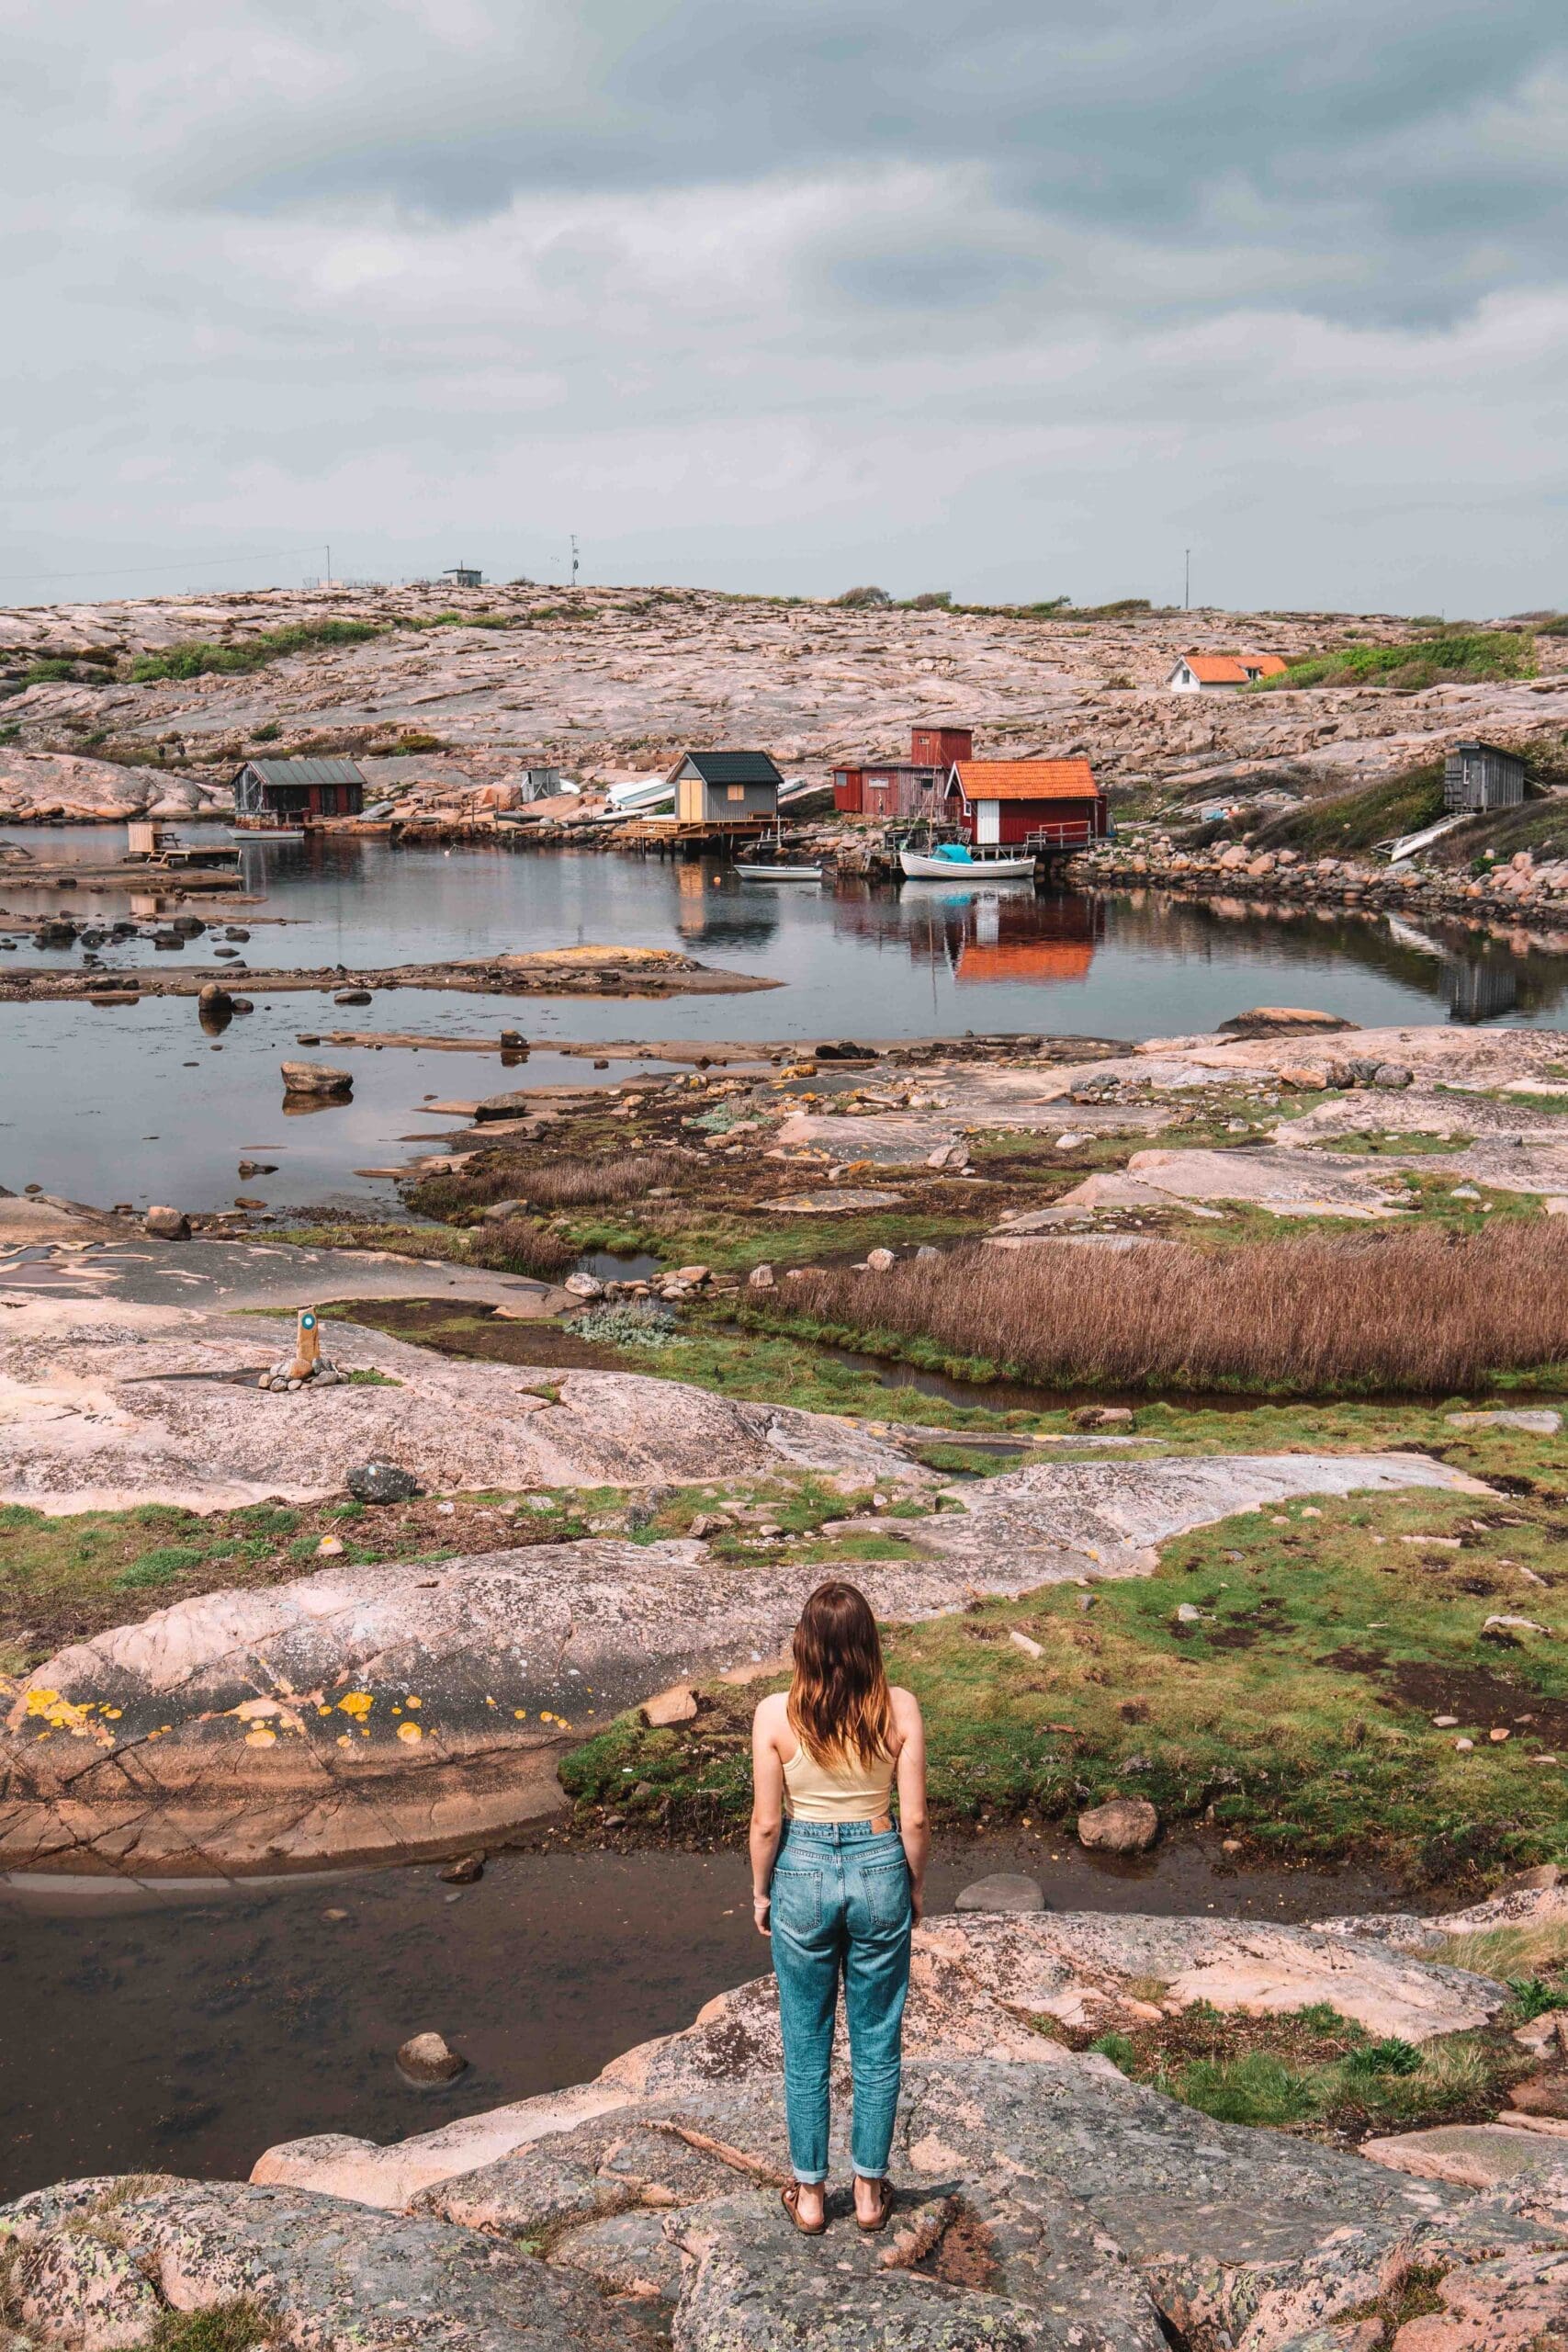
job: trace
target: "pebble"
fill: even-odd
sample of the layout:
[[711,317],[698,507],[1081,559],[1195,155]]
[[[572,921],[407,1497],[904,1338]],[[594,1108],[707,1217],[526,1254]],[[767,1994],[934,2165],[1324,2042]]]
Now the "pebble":
[[1475,1744],[1473,1740],[1468,1737],[1460,1737],[1454,1741],[1453,1745],[1456,1751],[1462,1753],[1472,1752]]
[[1432,1719],[1435,1726],[1441,1728],[1457,1728],[1460,1719],[1449,1714],[1438,1714]]
[[426,2031],[411,2037],[397,2051],[396,2061],[399,2070],[408,2080],[422,2086],[449,2082],[466,2069],[469,2062],[451,2048],[439,2032]]

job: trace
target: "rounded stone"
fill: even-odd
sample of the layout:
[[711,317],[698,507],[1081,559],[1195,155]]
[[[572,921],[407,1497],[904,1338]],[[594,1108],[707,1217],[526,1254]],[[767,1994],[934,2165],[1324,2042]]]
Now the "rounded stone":
[[1043,1891],[1036,1880],[1021,1874],[998,1872],[972,1883],[958,1893],[953,1906],[956,1911],[1014,1914],[1038,1914],[1047,1908]]
[[374,1460],[349,1470],[345,1481],[349,1493],[357,1500],[367,1503],[389,1504],[410,1501],[417,1498],[421,1491],[419,1482],[410,1472],[391,1463]]
[[412,2083],[423,2086],[446,2083],[454,2079],[467,2068],[468,2062],[459,2053],[451,2049],[439,2032],[426,2031],[412,2037],[400,2047],[396,2054],[396,2062],[400,2072]]
[[1076,1831],[1080,1844],[1089,1849],[1121,1855],[1135,1855],[1148,1850],[1158,1838],[1160,1825],[1156,1808],[1146,1799],[1119,1797],[1078,1815]]

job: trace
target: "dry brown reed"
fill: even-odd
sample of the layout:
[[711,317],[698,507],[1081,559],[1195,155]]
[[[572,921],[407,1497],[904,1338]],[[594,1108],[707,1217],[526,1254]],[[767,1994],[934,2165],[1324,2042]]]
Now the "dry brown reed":
[[410,1204],[427,1214],[438,1216],[517,1198],[535,1209],[547,1210],[633,1201],[660,1187],[674,1188],[689,1171],[691,1163],[677,1152],[650,1151],[604,1160],[567,1158],[534,1162],[503,1151],[487,1149],[472,1158],[458,1175],[438,1174],[424,1179],[409,1192]]
[[787,1283],[775,1300],[838,1337],[863,1339],[877,1332],[930,1343],[948,1358],[987,1362],[1047,1385],[1292,1391],[1317,1395],[1362,1391],[1463,1392],[1492,1373],[1568,1363],[1568,1225],[1508,1218],[1474,1236],[1437,1229],[1339,1238],[1306,1237],[1211,1250],[1172,1243],[1121,1252],[1055,1242],[1009,1249],[971,1244],[935,1261],[904,1261],[884,1274],[830,1271]]

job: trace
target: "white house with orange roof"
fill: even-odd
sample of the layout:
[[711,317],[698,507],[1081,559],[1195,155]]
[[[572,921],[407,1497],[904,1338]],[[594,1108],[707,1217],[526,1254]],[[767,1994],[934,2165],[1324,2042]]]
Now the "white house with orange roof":
[[1248,653],[1232,654],[1191,653],[1179,657],[1167,681],[1171,691],[1193,693],[1234,692],[1258,680],[1284,675],[1288,665],[1279,655]]

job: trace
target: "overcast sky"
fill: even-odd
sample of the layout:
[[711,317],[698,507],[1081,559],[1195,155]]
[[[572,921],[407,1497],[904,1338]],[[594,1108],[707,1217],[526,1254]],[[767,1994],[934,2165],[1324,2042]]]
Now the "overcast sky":
[[586,578],[828,594],[860,581],[975,597],[1179,595],[1189,545],[1195,602],[1488,613],[1568,603],[1568,11],[1552,0],[14,0],[7,16],[0,165],[6,344],[0,601],[282,582],[321,571],[389,578],[468,560],[495,576],[559,577],[575,530]]

